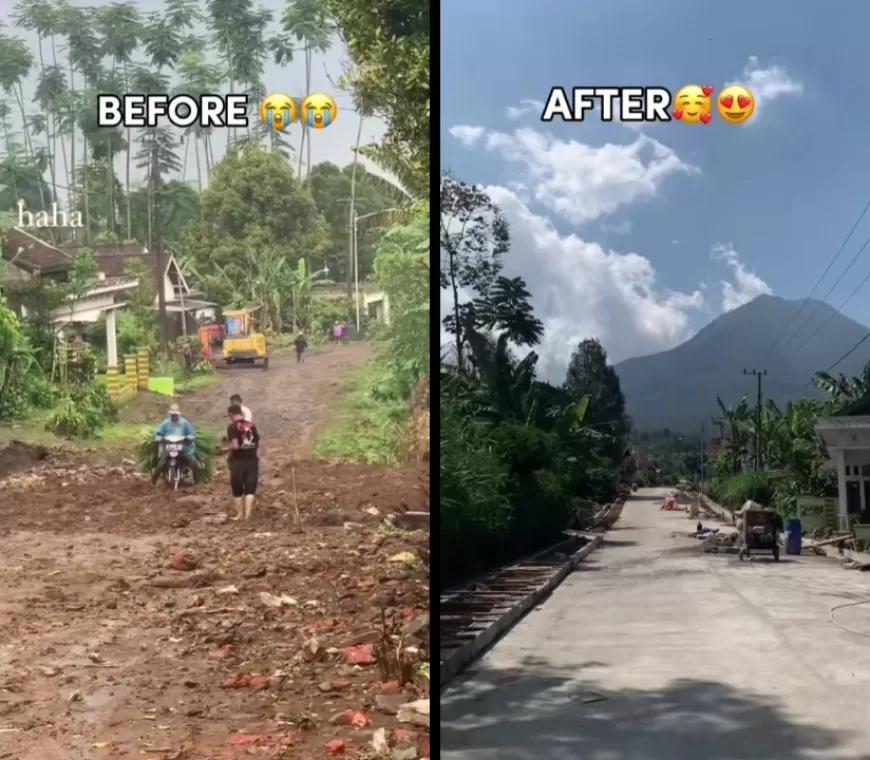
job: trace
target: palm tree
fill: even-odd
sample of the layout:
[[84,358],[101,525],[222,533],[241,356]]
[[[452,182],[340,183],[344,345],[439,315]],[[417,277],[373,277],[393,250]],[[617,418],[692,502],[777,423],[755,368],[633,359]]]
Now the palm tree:
[[[287,37],[296,39],[303,47],[305,64],[305,94],[311,94],[311,77],[313,57],[315,53],[324,53],[331,47],[334,33],[334,28],[326,12],[322,0],[290,0],[281,18],[282,25]],[[311,148],[307,124],[303,118],[301,143],[298,158],[297,175],[302,178],[302,168],[303,152],[306,148],[307,172],[310,173],[311,165]]]

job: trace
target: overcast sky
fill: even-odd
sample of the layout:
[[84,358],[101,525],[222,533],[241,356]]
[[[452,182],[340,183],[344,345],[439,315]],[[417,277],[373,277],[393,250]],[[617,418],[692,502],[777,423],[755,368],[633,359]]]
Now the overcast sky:
[[[329,160],[341,166],[353,161],[353,147],[356,143],[360,117],[351,111],[353,105],[350,93],[337,92],[330,79],[336,83],[346,68],[346,53],[340,40],[336,37],[334,46],[324,54],[315,56],[312,77],[312,92],[322,91],[333,95],[338,103],[339,113],[336,122],[326,129],[312,132],[312,164]],[[301,55],[286,67],[280,67],[269,61],[265,69],[264,84],[269,92],[304,93],[305,71],[304,61]],[[384,132],[384,124],[380,119],[370,118],[364,122],[361,145],[379,141]],[[262,5],[274,13],[273,31],[278,31],[278,20],[285,4],[279,0],[261,0]],[[0,19],[11,27],[13,23],[12,13],[16,4],[11,0],[0,0]],[[137,0],[136,5],[143,16],[164,7],[161,0]],[[35,54],[37,49],[36,36],[18,28],[10,30],[15,34],[32,42]],[[190,151],[186,179],[193,181],[196,177],[195,157]],[[97,7],[110,4],[109,0],[92,0],[85,2],[73,0],[72,5]],[[298,148],[301,129],[298,125],[291,129],[288,142]],[[222,155],[226,144],[223,136],[216,135],[213,143],[218,156]],[[115,165],[122,182],[126,172],[126,159],[120,156]],[[35,77],[24,87],[28,94],[32,94]],[[143,175],[139,171],[135,177],[139,181]]]
[[[600,337],[613,361],[667,349],[683,341],[716,316],[766,292],[797,300],[807,297],[869,200],[870,145],[866,133],[870,103],[859,96],[870,55],[864,32],[870,22],[870,3],[843,0],[837,13],[814,0],[771,0],[753,5],[751,20],[734,15],[734,4],[673,0],[651,3],[646,0],[550,0],[540,4],[447,0],[442,5],[441,165],[464,180],[486,186],[512,223],[513,249],[507,260],[507,274],[525,276],[547,330],[540,366],[550,378],[561,379],[572,349],[585,337]],[[686,84],[712,85],[716,90],[738,81],[753,90],[759,107],[746,125],[727,124],[714,113],[710,124],[665,123],[635,127],[593,118],[582,123],[540,122],[542,104],[553,86],[666,86],[673,92]],[[835,289],[831,289],[870,234],[869,213],[815,294],[839,308],[870,271],[870,245]],[[870,325],[869,284],[847,303],[843,313]]]

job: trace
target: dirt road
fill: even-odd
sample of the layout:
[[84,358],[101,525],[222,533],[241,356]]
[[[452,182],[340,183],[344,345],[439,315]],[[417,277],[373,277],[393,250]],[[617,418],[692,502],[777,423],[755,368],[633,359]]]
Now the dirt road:
[[[395,470],[306,460],[308,448],[335,405],[342,373],[365,358],[363,346],[325,349],[297,367],[294,358],[278,357],[267,372],[238,371],[183,402],[185,412],[202,424],[223,424],[229,393],[239,392],[251,407],[266,439],[259,512],[248,526],[225,522],[230,504],[225,472],[218,472],[216,483],[173,493],[152,486],[130,463],[107,467],[70,452],[14,453],[18,470],[0,483],[0,759],[53,760],[80,758],[160,758],[164,760],[218,760],[251,756],[308,758],[353,755],[381,737],[410,756],[428,757],[428,716],[403,705],[429,695],[426,680],[416,676],[415,651],[428,653],[428,537],[383,527],[385,513],[428,508],[428,469]],[[292,470],[296,471],[297,500],[293,497]]]

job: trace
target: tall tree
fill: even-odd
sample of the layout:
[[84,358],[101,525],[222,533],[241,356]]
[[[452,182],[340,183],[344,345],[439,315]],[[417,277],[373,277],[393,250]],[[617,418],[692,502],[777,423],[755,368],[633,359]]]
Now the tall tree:
[[[111,59],[113,75],[119,66],[122,77],[121,83],[124,93],[131,92],[129,70],[133,55],[142,39],[143,33],[143,23],[136,5],[131,2],[116,2],[96,9],[96,19],[102,43],[102,52]],[[126,165],[125,196],[126,238],[132,238],[132,222],[130,200],[132,152],[132,130],[128,127],[126,135]],[[114,179],[114,152],[110,143],[107,161]],[[114,233],[114,219],[111,219],[109,231]],[[115,184],[113,180],[108,183],[110,192]],[[119,90],[108,90],[115,92]]]
[[429,183],[430,146],[430,8],[428,0],[323,0],[324,7],[334,20],[348,50],[352,63],[349,78],[356,97],[366,108],[387,121],[388,127],[380,152],[389,155],[388,161],[396,165],[410,167],[408,187],[420,196],[426,193]]
[[440,211],[440,241],[441,253],[440,288],[448,291],[452,299],[452,312],[442,320],[448,332],[454,335],[457,366],[462,372],[464,342],[463,325],[473,318],[474,298],[486,300],[502,267],[501,258],[509,249],[510,243],[509,225],[499,209],[484,191],[445,174],[441,178]]
[[625,411],[625,399],[621,389],[619,379],[613,367],[608,365],[606,352],[598,339],[588,339],[581,342],[573,354],[569,363],[564,388],[574,400],[589,397],[589,410],[585,421],[592,429],[609,437],[610,441],[605,449],[607,456],[617,463],[622,460],[631,426]]
[[[17,103],[22,123],[22,128],[25,148],[30,159],[36,164],[36,153],[30,132],[25,104],[25,95],[23,87],[24,80],[28,77],[34,66],[34,56],[29,46],[22,39],[0,32],[0,87],[7,94],[12,96]],[[40,201],[43,209],[47,208],[44,183],[40,181],[39,186]]]
[[[323,0],[290,0],[281,18],[282,25],[286,35],[298,42],[303,51],[305,64],[305,94],[311,94],[311,76],[314,53],[324,53],[330,48],[334,31],[332,21],[328,16]],[[307,175],[311,170],[311,148],[309,130],[306,122],[303,117],[301,142],[298,157],[298,174],[302,178],[303,151],[307,151]]]

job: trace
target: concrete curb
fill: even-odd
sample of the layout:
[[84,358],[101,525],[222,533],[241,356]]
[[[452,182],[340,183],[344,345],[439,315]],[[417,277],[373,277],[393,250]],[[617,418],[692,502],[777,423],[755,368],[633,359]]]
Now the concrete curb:
[[507,631],[555,589],[579,563],[600,545],[604,538],[603,534],[594,538],[569,557],[565,563],[554,572],[548,580],[512,607],[506,608],[498,618],[460,648],[455,650],[448,659],[440,663],[440,686],[444,687],[463,669],[482,654],[494,641]]
[[[475,637],[456,650],[445,660],[440,663],[440,688],[446,686],[455,676],[476,659],[489,647],[546,597],[590,554],[603,542],[606,534],[602,533],[595,537],[573,554],[559,567],[553,573],[548,580],[513,606],[494,611],[499,617],[478,633]],[[595,522],[613,509],[622,506],[623,500],[619,499],[601,510],[595,518]],[[537,557],[552,553],[567,542],[561,543],[535,555]]]

